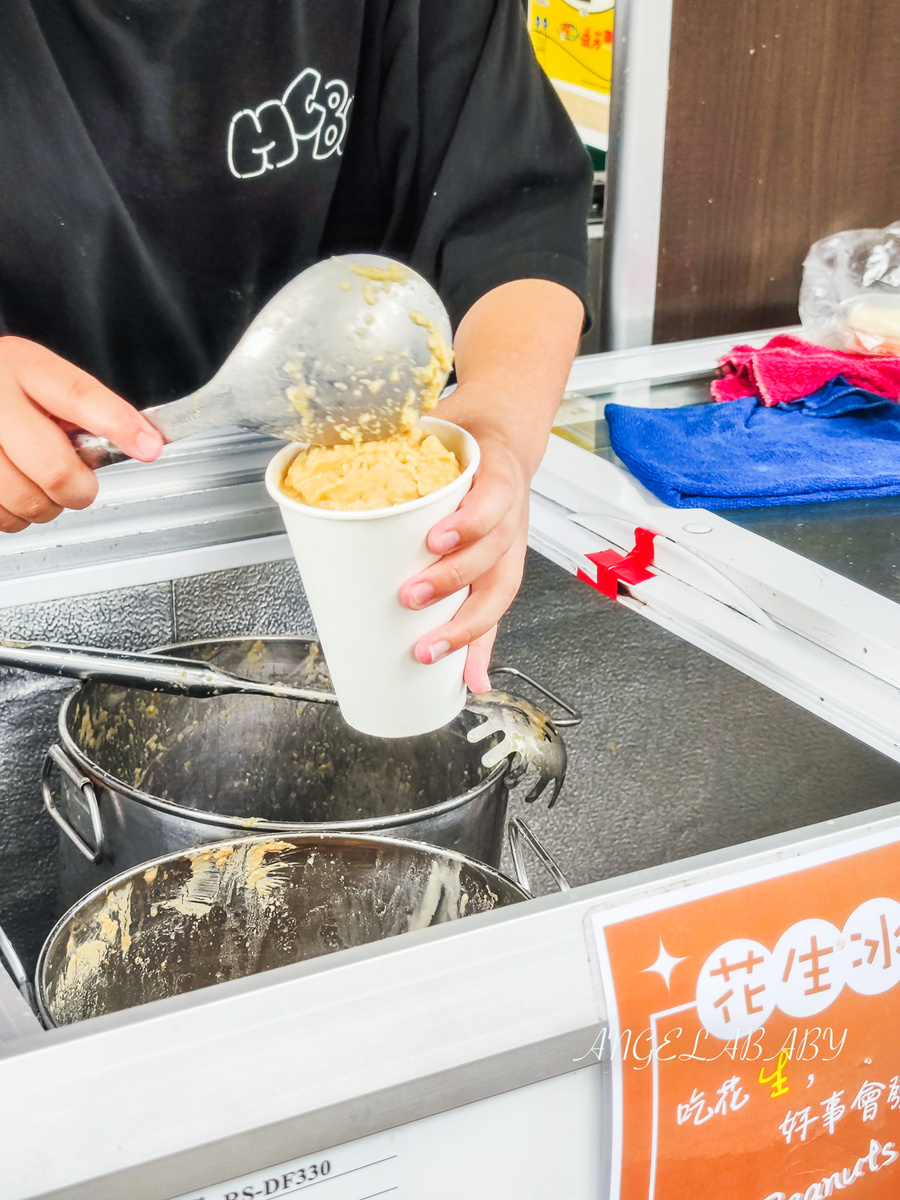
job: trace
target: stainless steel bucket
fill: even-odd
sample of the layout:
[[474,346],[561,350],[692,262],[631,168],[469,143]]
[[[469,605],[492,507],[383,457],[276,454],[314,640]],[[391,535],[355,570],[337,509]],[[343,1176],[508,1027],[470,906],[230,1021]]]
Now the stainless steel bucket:
[[[59,920],[44,944],[37,967],[37,993],[41,1016],[47,1025],[63,1025],[474,914],[529,898],[528,892],[492,868],[459,854],[407,840],[332,833],[237,839],[162,857],[122,874],[84,898]],[[516,821],[516,840],[525,835],[545,862],[546,853],[522,821]],[[567,886],[557,869],[555,877],[560,887]]]
[[[45,806],[61,828],[60,893],[64,907],[119,872],[161,854],[247,833],[352,832],[411,838],[455,850],[492,865],[499,863],[508,796],[509,759],[488,770],[481,762],[486,743],[470,744],[465,735],[478,720],[465,712],[447,728],[421,737],[386,741],[359,734],[344,723],[336,706],[248,695],[205,698],[153,694],[87,679],[64,701],[59,720],[59,743],[47,751],[43,783]],[[331,684],[317,642],[300,638],[201,640],[166,648],[169,653],[213,663],[247,677],[327,690]],[[61,777],[60,800],[54,798],[53,778],[57,767]]]

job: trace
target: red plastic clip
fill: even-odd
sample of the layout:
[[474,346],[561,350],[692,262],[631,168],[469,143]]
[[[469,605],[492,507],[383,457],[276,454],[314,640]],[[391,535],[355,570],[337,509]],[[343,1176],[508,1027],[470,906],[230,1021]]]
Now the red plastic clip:
[[633,550],[624,556],[613,550],[604,551],[585,556],[598,568],[596,581],[583,571],[578,569],[577,577],[611,599],[617,600],[619,592],[619,583],[636,584],[654,577],[646,568],[653,563],[654,553],[653,543],[656,535],[647,529],[637,528],[635,532],[635,545]]

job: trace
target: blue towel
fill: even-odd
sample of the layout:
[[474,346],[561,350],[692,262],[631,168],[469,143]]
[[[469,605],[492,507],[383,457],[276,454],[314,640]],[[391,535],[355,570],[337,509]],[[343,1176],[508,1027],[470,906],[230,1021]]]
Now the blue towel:
[[647,409],[611,404],[606,407],[611,446],[626,466],[650,491],[673,507],[720,509],[763,507],[900,494],[900,405],[857,388],[840,376],[803,400],[767,408],[754,398],[672,409]]

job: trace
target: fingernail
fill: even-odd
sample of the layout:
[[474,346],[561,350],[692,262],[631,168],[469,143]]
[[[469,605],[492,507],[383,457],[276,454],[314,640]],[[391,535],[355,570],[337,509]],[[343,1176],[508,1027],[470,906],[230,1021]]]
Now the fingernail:
[[432,644],[429,649],[430,659],[431,663],[435,663],[447,655],[451,649],[449,641],[442,640]]
[[157,435],[142,431],[138,433],[135,440],[135,444],[138,454],[143,457],[150,458],[155,458],[159,453],[161,449],[161,438]]
[[434,553],[445,554],[455,549],[460,544],[460,535],[455,531],[447,531],[435,536],[431,540]]
[[431,584],[423,581],[412,586],[409,591],[409,597],[415,607],[421,607],[433,598],[434,593],[434,589]]

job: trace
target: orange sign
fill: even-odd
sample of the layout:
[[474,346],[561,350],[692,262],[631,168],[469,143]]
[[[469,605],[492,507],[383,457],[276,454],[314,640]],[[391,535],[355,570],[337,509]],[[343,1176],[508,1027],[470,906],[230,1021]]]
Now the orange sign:
[[653,896],[591,914],[610,1020],[589,1052],[611,1065],[614,1092],[611,1200],[823,1200],[849,1192],[851,1200],[895,1200],[900,1192],[900,830],[893,830]]

